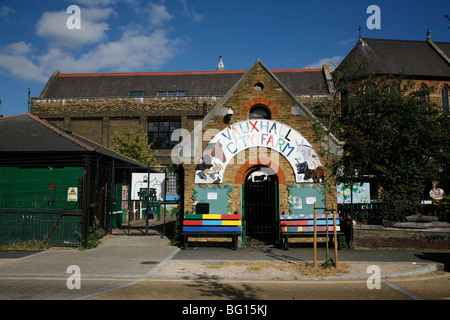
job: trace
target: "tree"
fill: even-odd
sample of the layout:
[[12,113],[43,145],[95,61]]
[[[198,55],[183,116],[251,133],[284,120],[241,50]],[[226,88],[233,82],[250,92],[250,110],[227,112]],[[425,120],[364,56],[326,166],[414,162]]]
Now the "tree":
[[156,160],[156,152],[151,150],[151,144],[148,143],[148,138],[143,129],[143,125],[137,127],[137,128],[134,132],[129,125],[123,130],[118,131],[114,134],[113,139],[113,150],[131,158],[142,163],[146,164],[155,165],[157,161]]
[[342,68],[332,72],[336,94],[333,99],[314,108],[314,113],[337,137],[345,142],[344,156],[333,164],[334,170],[343,169],[344,177],[365,176],[376,176],[382,191],[381,196],[386,205],[385,219],[400,221],[407,216],[418,212],[425,182],[441,177],[442,172],[448,172],[448,140],[445,146],[443,142],[448,135],[448,118],[439,117],[437,109],[426,100],[428,90],[410,93],[411,84],[406,77],[380,77],[360,70],[345,74]]

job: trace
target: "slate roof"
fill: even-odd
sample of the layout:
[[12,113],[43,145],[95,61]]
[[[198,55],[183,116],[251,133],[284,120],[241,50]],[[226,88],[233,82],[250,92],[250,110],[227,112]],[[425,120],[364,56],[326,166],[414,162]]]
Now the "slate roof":
[[[50,79],[38,99],[104,98],[110,98],[127,97],[129,91],[144,91],[143,97],[155,97],[158,91],[185,91],[185,96],[224,96],[240,78],[244,75],[247,70],[229,70],[224,71],[175,72],[131,73],[118,73],[66,74],[57,73]],[[294,95],[313,95],[328,94],[325,90],[313,90],[312,86],[320,85],[325,79],[322,69],[287,69],[283,70],[272,70],[276,77],[285,84]]]
[[0,161],[3,156],[14,154],[51,154],[55,155],[59,154],[77,154],[82,155],[90,153],[102,155],[117,160],[121,163],[131,167],[144,168],[147,166],[105,147],[53,124],[30,113],[0,118]]
[[[434,42],[429,39],[425,41],[393,40],[362,38],[340,64],[341,68],[347,67],[354,68],[366,63],[369,71],[379,74],[390,75],[396,75],[404,72],[408,75],[418,77],[441,78],[450,78],[450,66],[448,59],[450,52],[450,43],[444,42]],[[439,52],[436,47],[442,51],[443,55]]]

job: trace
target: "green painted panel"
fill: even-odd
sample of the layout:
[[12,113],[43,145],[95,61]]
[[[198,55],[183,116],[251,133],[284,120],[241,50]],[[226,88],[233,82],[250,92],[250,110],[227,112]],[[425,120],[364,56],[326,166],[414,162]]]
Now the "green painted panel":
[[[81,200],[81,182],[83,175],[83,167],[74,167],[54,168],[50,170],[46,168],[30,168],[8,167],[0,167],[0,208],[18,208],[41,209],[62,209],[66,206],[68,195],[68,189],[71,187],[78,187],[78,200]],[[81,201],[69,203],[68,209],[81,209]],[[50,187],[54,185],[54,190]]]
[[[325,199],[323,186],[319,184],[291,184],[287,187],[288,189],[288,202],[290,203],[290,207],[289,214],[314,214],[314,201],[316,202],[318,208],[325,208]],[[317,212],[319,214],[325,211],[322,209],[318,209]]]
[[232,204],[230,198],[230,194],[232,190],[231,186],[227,185],[224,186],[220,185],[194,185],[193,190],[193,194],[192,198],[194,202],[194,207],[193,209],[196,213],[195,208],[198,203],[209,203],[209,214],[232,214]]

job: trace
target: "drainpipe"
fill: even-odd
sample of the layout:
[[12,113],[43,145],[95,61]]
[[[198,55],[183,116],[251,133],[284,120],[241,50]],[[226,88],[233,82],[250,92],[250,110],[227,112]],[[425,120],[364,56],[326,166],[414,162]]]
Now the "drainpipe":
[[87,248],[87,244],[89,229],[89,197],[88,193],[89,179],[90,174],[89,165],[90,160],[89,155],[85,155],[85,169],[83,185],[83,213],[82,236],[83,246],[85,250]]
[[207,104],[205,101],[203,104],[203,115],[202,113],[203,118],[205,118],[207,114]]

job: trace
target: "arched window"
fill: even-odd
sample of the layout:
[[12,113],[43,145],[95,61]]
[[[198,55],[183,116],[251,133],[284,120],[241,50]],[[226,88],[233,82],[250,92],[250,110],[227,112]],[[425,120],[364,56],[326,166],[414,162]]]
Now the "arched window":
[[266,106],[262,105],[256,105],[249,109],[248,118],[251,119],[271,119],[271,113],[269,109]]
[[426,101],[426,97],[427,99],[426,95],[425,90],[426,92],[426,88],[423,84],[421,87],[420,85],[419,92],[419,96],[421,107],[425,107]]
[[449,94],[447,86],[442,89],[442,100],[443,112],[444,114],[448,114],[449,112]]

